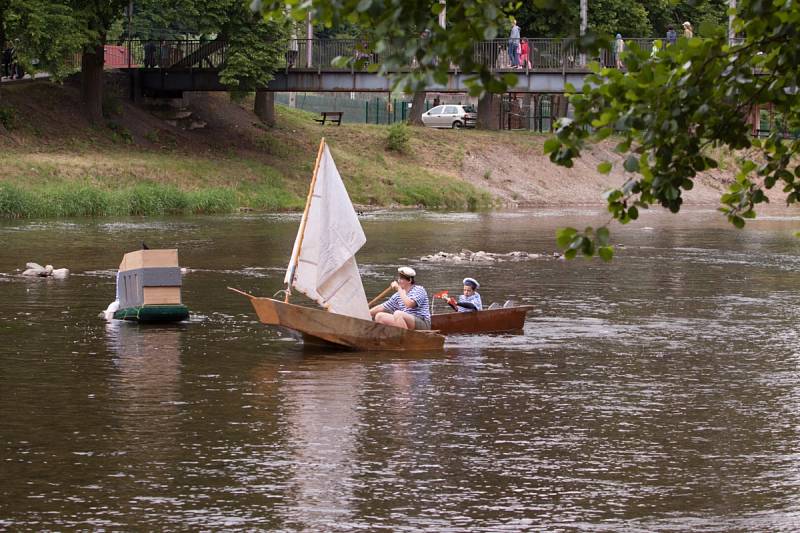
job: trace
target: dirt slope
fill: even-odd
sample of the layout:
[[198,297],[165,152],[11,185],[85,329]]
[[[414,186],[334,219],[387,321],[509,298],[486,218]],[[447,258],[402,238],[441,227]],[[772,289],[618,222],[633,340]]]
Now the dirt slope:
[[[496,132],[413,128],[409,154],[399,154],[385,150],[386,126],[351,124],[321,127],[307,114],[279,107],[277,127],[265,128],[253,114],[249,103],[233,104],[226,94],[191,94],[183,118],[175,119],[175,110],[139,107],[120,95],[109,98],[107,125],[91,126],[80,113],[78,87],[39,82],[11,87],[5,83],[0,89],[0,107],[13,108],[14,127],[0,133],[0,140],[17,161],[52,161],[53,171],[61,177],[85,174],[87,166],[119,166],[121,154],[131,154],[139,158],[166,152],[207,161],[246,159],[264,163],[284,177],[292,191],[303,192],[308,176],[308,161],[312,161],[322,134],[337,151],[353,155],[352,160],[343,156],[343,165],[351,175],[361,174],[366,182],[391,173],[393,169],[414,169],[432,176],[462,180],[492,194],[500,204],[514,206],[603,205],[602,192],[621,185],[626,178],[610,141],[587,151],[572,169],[555,166],[543,154],[542,145],[548,136],[523,132]],[[721,170],[696,179],[695,188],[685,199],[687,204],[715,204],[732,174]],[[0,168],[0,181],[23,180],[25,169]],[[596,172],[596,166],[607,159],[615,163],[609,176]],[[137,164],[126,165],[124,172],[136,176]],[[159,179],[150,169],[144,179]],[[228,182],[236,177],[221,174],[220,180]]]

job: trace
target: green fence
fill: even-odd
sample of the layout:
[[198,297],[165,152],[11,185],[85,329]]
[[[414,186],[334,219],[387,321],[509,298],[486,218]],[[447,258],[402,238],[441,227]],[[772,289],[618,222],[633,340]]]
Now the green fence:
[[[405,121],[409,113],[409,102],[397,99],[389,100],[385,97],[351,98],[346,94],[335,94],[326,96],[304,93],[297,93],[295,97],[295,108],[317,113],[324,111],[339,111],[343,112],[342,122],[354,123],[388,124]],[[276,103],[290,105],[289,93],[277,93],[276,98]],[[430,107],[426,101],[426,111]]]

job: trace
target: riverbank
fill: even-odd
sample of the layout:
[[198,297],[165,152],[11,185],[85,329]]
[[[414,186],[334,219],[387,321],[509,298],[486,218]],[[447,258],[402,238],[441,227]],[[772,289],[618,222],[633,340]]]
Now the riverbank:
[[[140,215],[178,213],[224,213],[236,210],[290,210],[302,207],[320,137],[326,137],[354,202],[368,207],[415,206],[452,209],[479,209],[503,206],[603,205],[602,192],[625,181],[617,168],[608,175],[598,173],[595,166],[605,159],[618,160],[608,144],[589,151],[571,170],[552,165],[541,150],[547,135],[519,132],[458,131],[408,127],[409,137],[405,154],[387,149],[387,126],[352,124],[322,127],[313,120],[313,114],[277,105],[277,125],[268,129],[253,115],[251,102],[232,103],[226,94],[192,94],[186,110],[140,108],[118,95],[106,98],[107,123],[93,127],[81,116],[77,88],[44,81],[3,88],[0,103],[0,217],[42,217]],[[722,171],[699,180],[686,203],[715,204],[728,176]]]

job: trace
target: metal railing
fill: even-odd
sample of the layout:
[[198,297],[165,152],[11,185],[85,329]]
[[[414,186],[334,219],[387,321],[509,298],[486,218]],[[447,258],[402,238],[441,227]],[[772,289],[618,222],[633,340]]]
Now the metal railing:
[[[189,40],[130,40],[108,45],[106,49],[106,68],[187,69],[195,68],[218,69],[225,65],[230,43],[220,39],[211,41]],[[311,69],[319,71],[349,71],[357,68],[366,69],[370,64],[383,62],[383,56],[371,50],[369,43],[356,39],[288,39],[285,44],[285,51],[279,61],[278,69]],[[614,45],[592,57],[582,55],[574,39],[524,39],[528,42],[530,66],[526,63],[520,66],[527,71],[586,71],[586,62],[595,61],[606,67],[615,67]],[[473,56],[476,63],[483,65],[494,71],[513,70],[508,38],[476,42],[473,46]],[[636,46],[645,51],[650,51],[656,38],[625,38],[625,48]],[[351,60],[335,67],[332,63],[337,57]],[[451,65],[451,69],[460,70],[457,65]],[[665,46],[665,40],[661,38],[661,47]],[[416,67],[410,64],[409,69]]]

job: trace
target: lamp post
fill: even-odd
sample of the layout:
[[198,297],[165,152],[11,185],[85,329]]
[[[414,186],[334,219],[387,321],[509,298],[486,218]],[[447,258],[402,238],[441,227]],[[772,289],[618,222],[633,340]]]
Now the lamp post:
[[[583,37],[586,32],[588,24],[588,0],[580,0],[580,36]],[[580,65],[583,66],[586,64],[585,54],[581,52],[580,57]]]
[[307,41],[306,52],[307,66],[309,69],[312,65],[313,52],[312,47],[313,37],[313,33],[312,16],[310,10],[307,16]]

